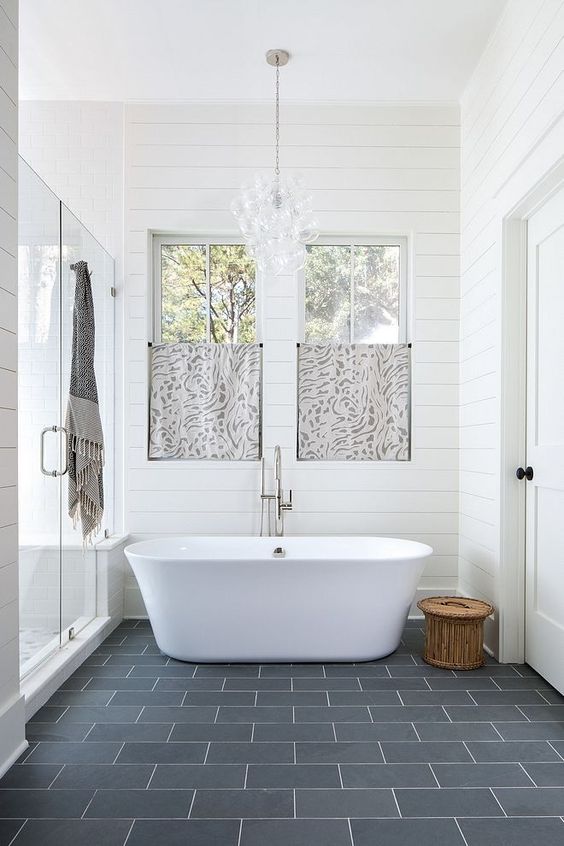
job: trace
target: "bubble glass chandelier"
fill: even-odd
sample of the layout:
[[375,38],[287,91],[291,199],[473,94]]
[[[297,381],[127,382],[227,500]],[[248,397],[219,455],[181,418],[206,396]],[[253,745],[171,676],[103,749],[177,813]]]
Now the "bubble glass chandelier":
[[260,174],[256,176],[252,185],[243,187],[239,195],[231,204],[231,209],[237,221],[246,243],[248,251],[261,271],[269,275],[290,274],[304,267],[306,255],[306,246],[318,237],[318,225],[313,212],[311,195],[304,190],[300,179],[295,176],[282,176],[280,172],[280,67],[288,63],[289,55],[285,50],[268,50],[266,57],[268,64],[275,67],[275,159],[274,176],[271,180]]

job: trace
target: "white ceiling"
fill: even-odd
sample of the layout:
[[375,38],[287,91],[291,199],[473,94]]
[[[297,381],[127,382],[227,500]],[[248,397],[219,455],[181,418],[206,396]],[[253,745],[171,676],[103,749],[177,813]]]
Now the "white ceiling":
[[272,96],[273,74],[263,60],[267,48],[286,48],[292,55],[291,63],[282,72],[282,96],[289,100],[373,101],[382,100],[457,100],[474,68],[506,0],[20,0],[20,96],[24,99],[161,100],[263,100]]

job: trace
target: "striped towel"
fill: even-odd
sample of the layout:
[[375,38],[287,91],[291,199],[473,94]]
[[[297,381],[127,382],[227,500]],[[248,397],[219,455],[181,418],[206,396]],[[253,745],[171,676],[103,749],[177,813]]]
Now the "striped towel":
[[73,313],[72,360],[69,394],[66,417],[68,464],[68,509],[75,528],[80,520],[84,544],[91,543],[101,526],[104,507],[103,479],[104,447],[94,366],[95,340],[95,318],[90,276],[87,263],[80,261],[70,266],[76,275],[75,297]]

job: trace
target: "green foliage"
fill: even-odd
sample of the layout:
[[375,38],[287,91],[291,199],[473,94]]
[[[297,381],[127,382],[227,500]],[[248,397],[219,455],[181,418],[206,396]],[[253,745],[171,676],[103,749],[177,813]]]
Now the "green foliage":
[[312,245],[307,248],[308,253],[305,270],[306,290],[305,296],[306,312],[306,342],[348,342],[351,337],[350,327],[351,315],[351,273],[354,279],[354,313],[353,340],[357,343],[396,340],[399,309],[399,248],[394,246],[355,246],[353,255],[349,245]]
[[[208,289],[206,275],[206,249],[204,245],[179,245],[162,245],[161,259],[162,309],[161,321],[162,341],[166,343],[206,341],[207,336]],[[210,340],[219,343],[250,343],[255,341],[255,265],[243,245],[210,245]]]

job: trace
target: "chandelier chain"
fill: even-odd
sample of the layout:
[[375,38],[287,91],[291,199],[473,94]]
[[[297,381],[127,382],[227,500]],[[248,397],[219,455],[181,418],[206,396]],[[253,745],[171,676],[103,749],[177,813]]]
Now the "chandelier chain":
[[279,158],[280,136],[280,122],[279,111],[280,89],[280,60],[278,55],[276,55],[276,80],[275,87],[276,91],[275,120],[275,173],[278,177],[280,173]]

